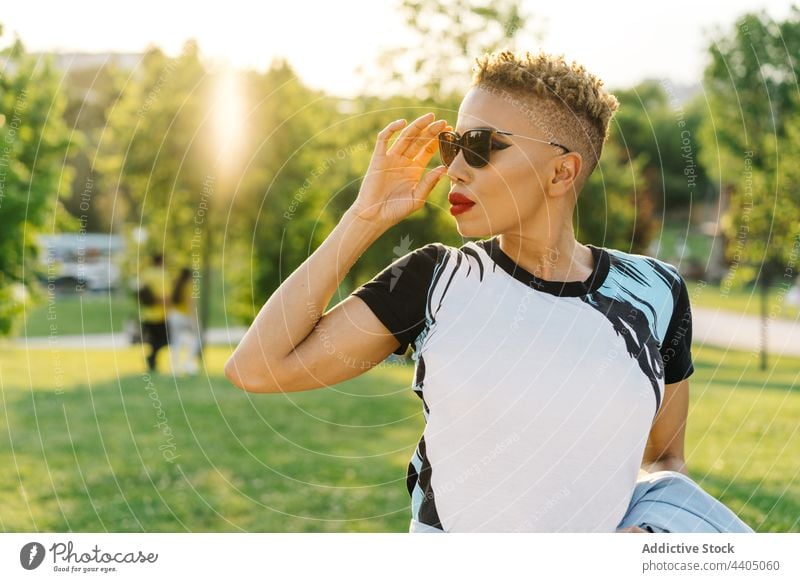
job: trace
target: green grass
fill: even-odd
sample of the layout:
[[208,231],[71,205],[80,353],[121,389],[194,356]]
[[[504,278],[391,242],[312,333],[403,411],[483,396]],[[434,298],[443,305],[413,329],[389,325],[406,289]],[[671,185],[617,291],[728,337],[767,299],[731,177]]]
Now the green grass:
[[704,346],[694,349],[696,371],[691,380],[691,396],[686,438],[686,454],[691,476],[708,491],[723,501],[757,531],[782,532],[800,532],[800,465],[797,460],[800,444],[800,359],[771,357],[769,368],[763,372],[758,369],[759,361],[757,354],[727,350]]
[[[150,386],[142,373],[142,353],[136,346],[120,351],[25,351],[7,347],[0,351],[0,464],[5,468],[0,479],[0,528],[4,531],[339,531],[406,532],[410,507],[405,485],[405,468],[423,427],[419,400],[409,390],[413,367],[385,365],[332,388],[288,395],[251,395],[235,389],[220,374],[227,351],[213,348],[209,354],[210,377],[178,380],[157,375]],[[687,434],[687,458],[691,475],[759,531],[800,531],[800,476],[798,470],[800,399],[797,360],[773,358],[771,370],[760,372],[749,354],[704,348],[697,350]]]
[[46,303],[35,306],[25,313],[22,330],[19,335],[25,337],[46,336],[51,333],[52,324],[59,335],[68,335],[121,332],[126,319],[135,319],[137,315],[137,307],[133,298],[122,294],[96,293],[80,295],[58,295],[51,306]]
[[666,260],[671,260],[678,256],[683,262],[694,260],[704,263],[711,252],[712,244],[712,238],[693,229],[687,229],[685,221],[670,220],[663,223],[662,227],[654,231],[653,244],[657,250],[654,256]]
[[[760,290],[751,285],[743,287],[731,287],[701,282],[686,281],[692,305],[761,317],[761,299]],[[777,286],[769,288],[767,313],[769,317],[794,321],[800,317],[800,311],[797,307],[790,305],[785,301],[786,289]]]
[[287,395],[251,395],[234,388],[220,373],[227,351],[211,349],[209,360],[212,376],[176,381],[170,376],[154,377],[151,388],[142,374],[142,351],[132,348],[119,352],[41,351],[2,350],[0,365],[4,414],[0,414],[0,460],[5,468],[0,484],[0,527],[6,531],[383,531],[407,531],[409,510],[404,471],[423,426],[418,398],[408,392],[409,367],[387,367],[332,389]]

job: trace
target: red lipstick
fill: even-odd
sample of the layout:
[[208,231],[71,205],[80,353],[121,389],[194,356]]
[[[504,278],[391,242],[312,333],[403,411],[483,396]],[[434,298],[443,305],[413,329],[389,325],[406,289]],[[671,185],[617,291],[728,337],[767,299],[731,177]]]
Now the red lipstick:
[[455,216],[467,211],[475,205],[475,202],[459,192],[453,192],[448,195],[448,200],[451,204],[450,213]]

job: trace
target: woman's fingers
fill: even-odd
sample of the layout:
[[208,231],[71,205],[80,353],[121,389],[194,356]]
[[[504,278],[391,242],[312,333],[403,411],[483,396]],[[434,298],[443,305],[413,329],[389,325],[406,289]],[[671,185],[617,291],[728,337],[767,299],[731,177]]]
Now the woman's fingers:
[[415,200],[425,200],[441,177],[447,172],[447,167],[442,165],[435,168],[428,172],[415,188],[412,195]]
[[427,153],[431,153],[425,160],[423,165],[426,165],[428,161],[438,147],[438,134],[443,131],[447,124],[445,120],[439,120],[430,124],[423,130],[415,141],[405,151],[404,155],[410,158],[416,158],[421,159],[425,158],[420,154]]
[[441,120],[430,125],[427,130],[428,134],[425,139],[420,140],[418,150],[415,155],[415,160],[420,166],[425,167],[438,150],[439,146],[438,134],[446,130],[447,125],[445,121]]
[[[375,153],[385,155],[399,155],[415,161],[425,166],[438,149],[438,134],[442,131],[453,129],[445,120],[433,121],[434,114],[431,112],[418,118],[408,126],[405,119],[398,119],[386,126],[378,135],[375,147]],[[388,143],[392,135],[405,126],[405,128],[392,145],[388,148]]]
[[387,153],[388,141],[392,135],[407,123],[405,119],[399,119],[392,122],[381,131],[378,134],[374,150],[375,154],[385,155]]
[[629,526],[623,529],[619,529],[618,528],[617,533],[650,533],[645,530],[636,526]]
[[416,156],[407,153],[408,148],[412,146],[424,130],[433,120],[434,114],[431,112],[420,117],[415,120],[403,130],[397,139],[387,152],[390,155],[398,155],[408,157],[412,159]]

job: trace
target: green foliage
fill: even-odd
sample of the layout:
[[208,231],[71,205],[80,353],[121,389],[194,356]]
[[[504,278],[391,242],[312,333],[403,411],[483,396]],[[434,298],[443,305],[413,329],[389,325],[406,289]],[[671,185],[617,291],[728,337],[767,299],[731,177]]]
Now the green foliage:
[[688,103],[682,103],[673,86],[667,82],[645,81],[632,88],[613,91],[621,105],[612,122],[616,126],[624,148],[641,161],[641,182],[639,186],[640,195],[650,199],[656,213],[665,214],[678,209],[690,208],[692,204],[705,197],[710,185],[703,167],[699,162],[700,147],[698,135],[703,114],[701,101],[696,99]]
[[529,16],[523,12],[520,0],[400,0],[398,6],[405,19],[405,25],[415,38],[404,46],[386,50],[378,60],[380,71],[391,71],[379,80],[381,88],[388,94],[407,94],[411,90],[418,99],[440,100],[453,93],[464,93],[470,82],[470,71],[475,57],[499,49],[514,49],[516,40],[526,35],[532,36],[535,41],[541,40],[541,31],[530,31]]
[[[226,178],[215,164],[215,137],[207,131],[214,114],[212,96],[214,80],[201,66],[195,44],[189,43],[180,57],[171,60],[155,48],[146,53],[139,75],[129,83],[119,102],[108,110],[108,129],[100,144],[103,154],[97,166],[102,174],[101,188],[115,190],[115,212],[127,222],[126,232],[141,223],[150,234],[144,249],[131,244],[127,272],[132,276],[143,255],[154,250],[164,252],[168,269],[190,263],[196,267],[204,244],[212,242],[212,261],[222,268],[226,281],[225,308],[236,320],[248,323],[279,284],[321,243],[357,195],[362,175],[368,166],[378,131],[392,119],[417,117],[425,107],[417,100],[404,98],[345,101],[310,90],[301,83],[286,62],[278,60],[264,73],[250,71],[240,75],[247,129],[238,148],[237,162]],[[441,188],[431,196],[436,201],[375,244],[350,274],[343,287],[350,290],[384,267],[406,240],[415,248],[438,238],[436,233],[453,227],[446,212],[447,205]]]
[[603,150],[600,161],[579,195],[573,222],[577,239],[583,242],[627,251],[642,252],[650,239],[652,230],[651,209],[648,198],[642,195],[642,184],[640,178],[642,162],[637,159],[630,159],[618,143],[620,134],[613,130]]
[[172,265],[188,264],[191,257],[191,240],[203,195],[214,181],[214,173],[206,143],[214,143],[203,121],[211,100],[208,75],[201,61],[197,45],[190,40],[177,58],[169,58],[158,48],[148,49],[138,70],[137,80],[130,83],[121,97],[108,113],[108,128],[100,145],[103,153],[98,162],[106,187],[115,191],[115,208],[129,223],[142,225],[148,232],[147,251],[161,251]]
[[721,225],[727,240],[727,257],[731,264],[728,278],[733,283],[745,283],[760,275],[762,279],[790,283],[796,274],[800,244],[800,186],[796,165],[792,161],[797,154],[800,120],[796,80],[800,69],[796,56],[800,50],[800,9],[794,7],[785,22],[775,22],[765,12],[748,14],[739,19],[731,32],[715,41],[709,48],[711,61],[704,74],[709,111],[702,128],[704,163],[720,182],[728,207]]
[[64,206],[78,221],[81,227],[88,232],[109,232],[112,226],[111,220],[114,209],[116,185],[110,180],[102,181],[95,165],[100,143],[106,129],[108,119],[107,114],[121,96],[127,75],[111,62],[99,66],[93,65],[77,69],[70,68],[62,79],[64,92],[67,102],[64,114],[65,123],[83,138],[72,145],[68,162],[74,171],[70,194],[64,201]]
[[70,136],[62,117],[66,101],[58,89],[59,77],[49,60],[37,60],[27,55],[21,42],[17,40],[0,54],[0,59],[5,61],[0,77],[0,225],[0,335],[10,334],[27,297],[40,295],[35,276],[38,253],[37,235],[65,222],[58,197],[67,193],[73,171],[63,163],[70,141]]
[[299,266],[312,249],[321,244],[334,217],[335,199],[341,194],[336,190],[345,184],[336,142],[325,131],[334,117],[333,102],[301,85],[287,63],[277,60],[266,73],[248,73],[246,84],[249,115],[250,139],[244,147],[247,166],[239,177],[225,231],[226,240],[225,271],[233,289],[229,311],[238,319],[249,322],[260,307],[285,278]]
[[[171,59],[156,47],[148,49],[121,96],[106,112],[108,124],[99,141],[99,154],[96,169],[100,175],[99,188],[113,198],[113,213],[108,219],[127,239],[127,251],[123,266],[123,278],[127,286],[131,286],[142,269],[150,264],[149,255],[155,252],[163,254],[166,280],[171,281],[180,268],[190,267],[197,278],[198,290],[214,300],[199,277],[206,275],[204,258],[207,244],[212,246],[218,243],[217,232],[223,224],[218,216],[224,216],[226,199],[231,186],[219,163],[220,153],[231,144],[222,145],[216,132],[214,110],[221,105],[216,90],[219,74],[205,70],[197,43],[190,40],[184,44],[181,54]],[[143,244],[133,235],[140,228],[146,236]],[[113,92],[114,83],[107,91]]]

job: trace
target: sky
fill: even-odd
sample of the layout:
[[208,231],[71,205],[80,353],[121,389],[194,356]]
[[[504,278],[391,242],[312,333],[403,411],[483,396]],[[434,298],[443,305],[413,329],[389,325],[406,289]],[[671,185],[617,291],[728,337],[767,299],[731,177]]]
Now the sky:
[[[176,0],[138,0],[134,2],[99,0],[27,0],[5,4],[0,19],[5,28],[0,47],[8,44],[16,31],[29,51],[98,52],[139,52],[152,42],[172,56],[178,55],[185,39],[198,39],[202,55],[210,60],[227,61],[235,66],[265,70],[275,56],[285,56],[305,84],[340,96],[353,96],[360,84],[352,82],[358,65],[369,66],[382,49],[407,43],[410,37],[402,32],[402,18],[396,8],[400,0],[264,0],[260,2],[239,0],[184,2]],[[545,33],[540,45],[518,48],[564,54],[570,60],[576,60],[604,80],[608,87],[628,87],[646,78],[669,79],[680,85],[699,84],[706,61],[706,49],[715,31],[729,32],[736,19],[745,12],[763,9],[777,20],[788,16],[792,0],[675,0],[655,2],[618,0],[576,2],[523,0],[523,8],[537,23],[542,22]]]

